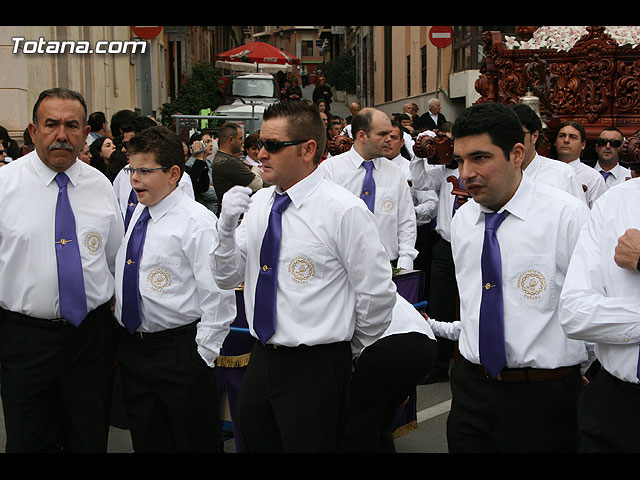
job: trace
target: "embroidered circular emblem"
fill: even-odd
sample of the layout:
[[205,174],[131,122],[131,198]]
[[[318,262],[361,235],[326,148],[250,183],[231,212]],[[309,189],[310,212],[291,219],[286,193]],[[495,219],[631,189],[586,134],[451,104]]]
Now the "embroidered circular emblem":
[[292,275],[295,282],[301,284],[307,284],[309,279],[315,274],[315,268],[312,262],[306,258],[299,256],[292,260],[289,265],[288,270]]
[[525,298],[532,299],[538,299],[540,294],[547,288],[546,279],[541,272],[534,270],[527,270],[520,275],[517,282],[518,287],[525,294]]
[[102,238],[100,234],[92,231],[85,236],[84,242],[85,246],[92,255],[96,255],[101,248],[103,243]]
[[385,212],[389,213],[393,212],[395,206],[394,202],[392,198],[385,198],[382,203],[382,207]]
[[157,268],[151,271],[147,277],[147,280],[151,286],[154,291],[162,292],[171,284],[171,275],[166,269],[162,268]]

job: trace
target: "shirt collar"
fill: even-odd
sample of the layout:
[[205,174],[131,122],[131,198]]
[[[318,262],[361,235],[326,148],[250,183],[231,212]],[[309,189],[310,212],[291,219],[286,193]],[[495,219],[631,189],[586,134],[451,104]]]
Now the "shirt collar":
[[[612,169],[608,171],[613,177],[614,179],[618,179],[619,173],[620,175],[619,168],[620,167],[619,163],[616,163],[616,164]],[[595,168],[597,172],[604,171],[604,170],[598,161],[596,164]]]
[[[532,198],[534,187],[534,181],[527,176],[523,174],[521,181],[516,191],[512,197],[497,213],[500,213],[505,211],[524,221],[526,218],[529,208],[532,204]],[[478,206],[476,224],[484,221],[482,213],[494,213],[492,210],[475,202]]]
[[292,202],[296,208],[300,208],[303,203],[315,190],[323,179],[324,175],[316,168],[313,172],[299,181],[284,192],[280,187],[276,186],[273,192],[279,194],[286,193],[290,197]]
[[[35,150],[34,154],[31,158],[31,163],[38,176],[47,187],[52,182],[53,182],[56,176],[59,172],[52,169],[45,164],[40,158]],[[76,186],[81,172],[81,166],[79,166],[79,161],[77,158],[72,165],[63,172],[67,174],[72,185]]]
[[[349,157],[353,164],[354,168],[359,168],[362,163],[366,160],[357,152],[355,148],[352,147],[348,152],[349,153]],[[375,169],[379,169],[380,167],[381,158],[378,157],[371,160],[373,163]]]
[[536,153],[534,157],[530,163],[523,172],[528,176],[531,178],[534,178],[541,165],[540,166],[541,162],[539,154]]
[[174,205],[178,203],[182,197],[183,193],[182,192],[181,187],[177,186],[171,193],[155,204],[149,207],[149,212],[153,221],[156,222],[160,220]]

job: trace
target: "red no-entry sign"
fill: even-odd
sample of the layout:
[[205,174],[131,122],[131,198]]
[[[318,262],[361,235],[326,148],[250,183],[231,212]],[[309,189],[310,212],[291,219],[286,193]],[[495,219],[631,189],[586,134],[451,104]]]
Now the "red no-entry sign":
[[429,38],[431,42],[435,47],[440,48],[444,48],[450,45],[453,39],[453,31],[452,27],[448,26],[433,26],[429,32]]
[[156,37],[162,30],[163,26],[131,26],[132,32],[137,36],[143,39],[151,39]]

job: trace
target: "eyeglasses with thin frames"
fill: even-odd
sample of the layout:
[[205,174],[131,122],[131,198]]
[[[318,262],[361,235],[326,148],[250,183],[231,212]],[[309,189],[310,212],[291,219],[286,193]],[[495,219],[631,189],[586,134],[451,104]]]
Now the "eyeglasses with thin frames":
[[132,175],[133,173],[137,173],[143,176],[146,176],[155,171],[162,170],[164,171],[169,170],[170,167],[166,167],[146,168],[132,168],[127,166],[123,169],[127,174]]

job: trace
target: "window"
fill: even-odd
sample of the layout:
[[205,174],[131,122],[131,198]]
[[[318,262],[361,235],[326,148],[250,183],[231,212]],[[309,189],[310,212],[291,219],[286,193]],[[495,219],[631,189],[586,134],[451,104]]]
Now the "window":
[[453,59],[455,72],[471,69],[479,69],[483,58],[483,50],[482,33],[485,31],[499,31],[508,35],[515,35],[515,26],[454,26]]
[[314,44],[313,40],[303,40],[301,43],[301,55],[309,57],[310,56],[314,56]]

